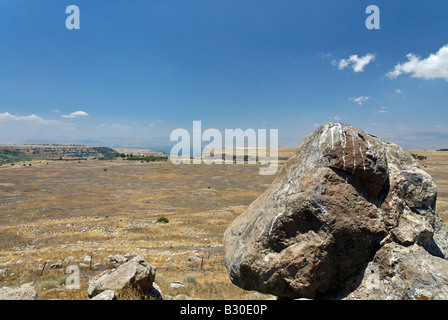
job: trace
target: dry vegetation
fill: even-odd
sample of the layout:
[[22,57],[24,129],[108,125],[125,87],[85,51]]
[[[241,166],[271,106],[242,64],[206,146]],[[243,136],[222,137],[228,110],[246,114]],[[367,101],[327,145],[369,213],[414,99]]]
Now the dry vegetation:
[[[139,254],[157,268],[156,281],[164,295],[182,295],[198,299],[254,299],[267,297],[253,292],[247,292],[233,285],[228,278],[223,261],[222,235],[231,221],[238,215],[269,186],[274,177],[259,175],[259,165],[174,165],[169,162],[144,163],[118,159],[110,161],[36,161],[0,166],[0,268],[6,271],[0,274],[0,287],[17,285],[27,282],[34,282],[41,299],[87,299],[87,283],[90,278],[111,267],[107,259],[110,255],[130,253]],[[427,159],[421,162],[422,168],[433,176],[439,188],[438,210],[446,223],[448,208],[448,152],[424,151],[414,151],[418,154],[427,155]],[[64,287],[66,276],[65,269],[69,264],[85,264],[81,269],[81,290],[69,290]],[[173,281],[182,281],[187,285],[179,290],[168,286]],[[140,298],[136,294],[130,292],[120,295],[122,299]],[[293,150],[284,148],[280,153],[280,157],[287,157]],[[62,269],[49,269],[51,263],[62,263]],[[88,255],[94,257],[91,264],[82,260]],[[156,223],[160,217],[167,217],[168,223]],[[44,262],[46,266],[42,272]]]
[[[230,284],[223,262],[222,235],[228,224],[248,206],[272,182],[273,176],[259,176],[259,165],[174,165],[168,162],[143,163],[118,159],[110,161],[33,161],[0,167],[0,264],[11,261],[5,275],[0,275],[0,287],[34,281],[41,298],[86,299],[87,280],[109,267],[108,256],[117,254],[134,253],[141,255],[157,268],[157,282],[164,294],[175,295],[179,294],[202,299],[240,299],[254,296]],[[65,290],[62,285],[65,280],[64,270],[68,265],[82,262],[86,255],[92,255],[94,268],[81,268],[81,290]],[[175,289],[168,287],[171,281],[181,281],[187,284],[184,289]],[[50,269],[48,265],[60,262],[64,265],[62,269]],[[161,216],[169,219],[169,223],[156,223]],[[41,276],[42,265],[46,260],[47,264]]]

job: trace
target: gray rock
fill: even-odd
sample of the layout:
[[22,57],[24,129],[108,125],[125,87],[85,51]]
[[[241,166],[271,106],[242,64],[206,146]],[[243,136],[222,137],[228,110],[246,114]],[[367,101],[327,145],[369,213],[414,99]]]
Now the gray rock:
[[108,257],[109,261],[113,262],[114,263],[122,264],[128,261],[128,259],[121,255],[118,254],[113,256],[112,255]]
[[350,293],[346,299],[353,300],[363,299],[380,300],[448,300],[448,262],[427,252],[424,248],[416,244],[407,247],[394,243],[389,243],[382,247],[377,253],[372,262],[370,262],[362,278],[362,282],[354,291]]
[[396,145],[385,141],[349,125],[327,123],[306,138],[299,146],[296,152],[279,171],[271,186],[250,205],[228,228],[224,234],[225,264],[231,281],[245,290],[253,290],[286,298],[326,298],[331,293],[346,291],[348,283],[359,282],[359,277],[381,248],[388,243],[394,243],[403,247],[417,245],[434,257],[444,258],[448,255],[447,230],[436,213],[435,207],[437,192],[436,186],[430,175],[423,171],[413,157]]
[[140,256],[136,256],[131,260],[121,265],[114,271],[105,274],[99,278],[95,278],[89,281],[88,292],[89,297],[92,297],[106,290],[113,290],[118,294],[119,291],[129,286],[140,289],[144,292],[146,292],[151,289],[155,276],[156,268],[149,263]]
[[39,300],[38,294],[33,284],[29,284],[24,284],[19,287],[15,288],[4,287],[0,289],[0,300]]
[[153,299],[158,300],[163,300],[163,295],[159,286],[154,282],[153,282],[152,286],[147,293],[147,295]]
[[172,288],[177,289],[184,288],[185,286],[185,284],[179,281],[173,281],[175,282],[171,282],[169,286]]
[[115,291],[111,290],[106,290],[91,298],[91,300],[116,300],[116,296]]

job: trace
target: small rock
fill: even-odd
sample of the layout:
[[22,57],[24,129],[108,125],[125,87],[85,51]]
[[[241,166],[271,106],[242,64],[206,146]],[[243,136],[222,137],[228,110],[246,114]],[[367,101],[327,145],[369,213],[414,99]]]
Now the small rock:
[[128,259],[121,255],[118,254],[113,256],[112,255],[108,257],[109,261],[113,262],[114,263],[122,264],[127,262],[128,260]]
[[171,288],[178,289],[185,287],[185,284],[179,281],[173,281],[175,282],[171,282],[170,285]]
[[116,270],[109,273],[106,273],[100,277],[97,277],[89,281],[88,292],[89,297],[92,297],[106,290],[114,290],[116,293],[124,288],[129,286],[140,289],[144,292],[149,291],[153,285],[156,272],[156,268],[149,263],[140,256],[136,256],[131,260],[119,266]]
[[90,299],[93,300],[116,300],[116,295],[114,291],[112,290],[106,290]]
[[26,283],[28,284],[24,284],[17,288],[14,288],[4,287],[0,289],[0,300],[39,300],[39,298],[36,290],[33,284],[31,283]]
[[69,262],[73,260],[75,258],[72,256],[68,256],[70,257],[66,257],[64,260],[64,262]]
[[186,259],[190,262],[201,262],[202,260],[202,258],[195,256],[190,256]]
[[149,290],[147,294],[149,296],[156,300],[163,300],[163,296],[159,286],[154,282],[151,288]]

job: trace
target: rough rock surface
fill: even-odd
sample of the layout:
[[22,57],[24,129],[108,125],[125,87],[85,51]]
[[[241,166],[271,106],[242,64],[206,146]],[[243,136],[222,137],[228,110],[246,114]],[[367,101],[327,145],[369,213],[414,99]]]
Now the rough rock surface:
[[385,300],[407,300],[411,299],[420,300],[434,299],[435,300],[448,300],[448,261],[430,254],[421,246],[414,244],[408,247],[402,246],[396,243],[388,243],[379,250],[372,261],[368,265],[363,275],[361,284],[352,292],[348,295],[347,299],[358,300],[358,299]]
[[24,284],[19,287],[15,288],[11,288],[7,287],[0,288],[0,300],[39,300],[38,294],[33,284]]
[[295,153],[281,169],[270,187],[261,195],[229,226],[224,235],[224,242],[226,250],[225,261],[229,276],[233,283],[247,290],[255,290],[285,298],[314,298],[339,297],[352,291],[362,282],[362,275],[369,263],[386,252],[387,244],[391,243],[403,252],[415,245],[424,251],[419,253],[419,258],[427,255],[448,266],[446,259],[448,255],[447,230],[436,213],[435,209],[437,189],[432,177],[422,170],[412,156],[396,145],[385,141],[349,125],[328,123],[319,128],[302,142]]
[[116,300],[116,295],[115,291],[111,290],[106,290],[93,297],[91,300]]
[[93,297],[106,290],[112,290],[117,293],[121,290],[129,286],[140,289],[145,293],[151,289],[156,273],[156,268],[149,263],[140,256],[137,256],[129,261],[121,265],[114,271],[107,273],[100,277],[92,279],[89,283],[88,290],[88,294],[90,298]]

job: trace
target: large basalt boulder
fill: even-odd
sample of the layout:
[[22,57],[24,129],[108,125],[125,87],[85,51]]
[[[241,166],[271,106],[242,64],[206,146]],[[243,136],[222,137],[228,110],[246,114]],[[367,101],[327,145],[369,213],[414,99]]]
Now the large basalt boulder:
[[270,187],[249,206],[244,213],[235,219],[224,234],[225,253],[225,264],[230,278],[233,283],[247,290],[255,290],[285,298],[320,298],[337,295],[347,288],[348,283],[361,283],[357,278],[385,244],[392,242],[402,246],[418,245],[434,256],[447,257],[446,228],[437,216],[435,208],[437,189],[430,175],[422,170],[412,156],[397,146],[349,125],[328,123],[319,128],[302,142],[295,153],[281,169]]

